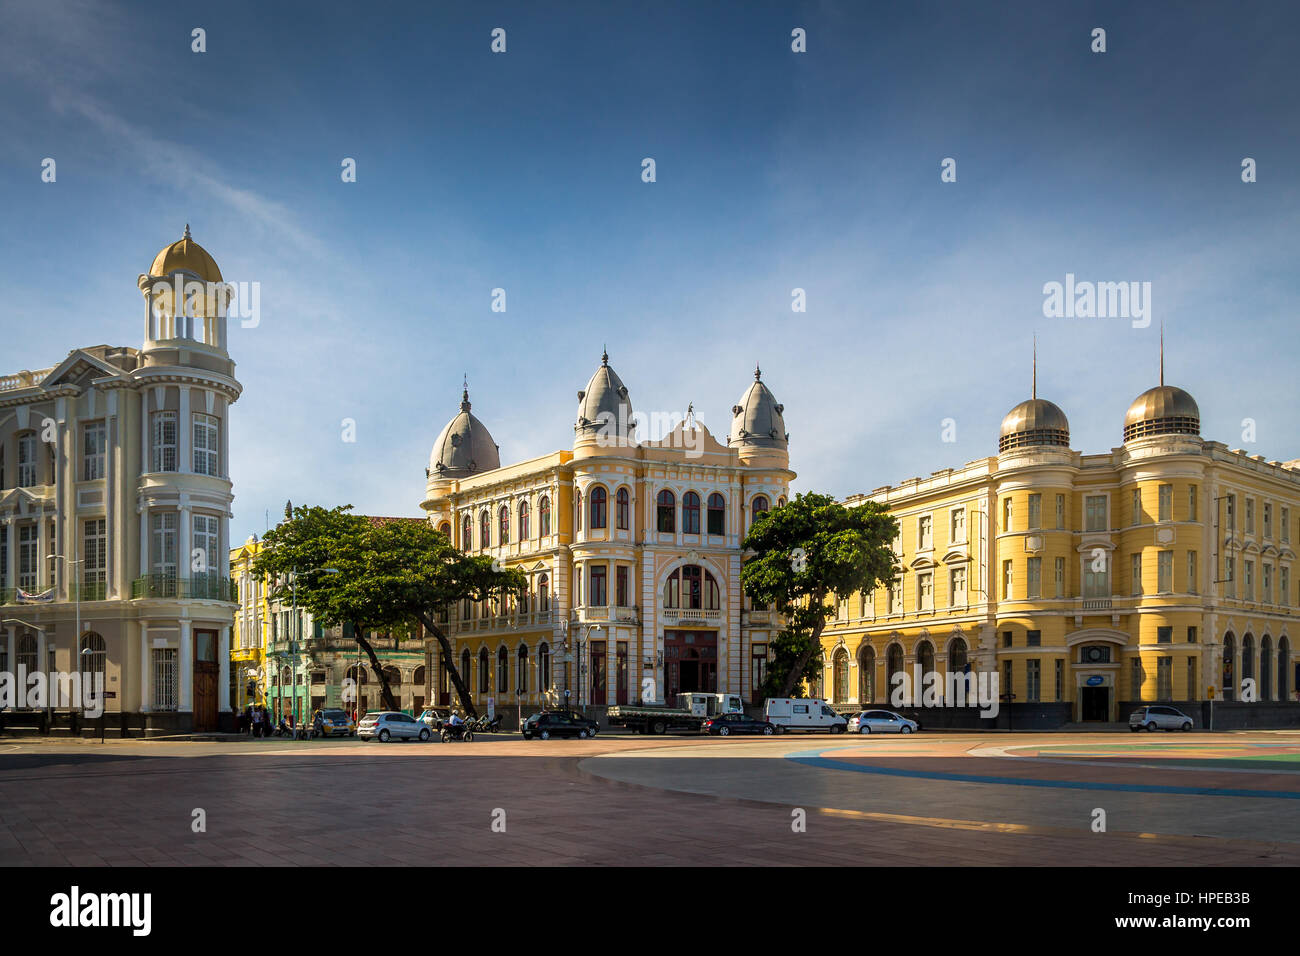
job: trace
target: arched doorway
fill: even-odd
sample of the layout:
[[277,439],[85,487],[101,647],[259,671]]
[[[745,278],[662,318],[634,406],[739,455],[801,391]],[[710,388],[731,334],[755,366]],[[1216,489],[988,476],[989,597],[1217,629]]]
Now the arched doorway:
[[873,648],[865,642],[858,652],[859,674],[858,699],[860,703],[867,704],[874,703],[875,691],[874,684],[875,662],[875,654]]
[[1265,634],[1261,639],[1260,651],[1259,700],[1264,701],[1273,701],[1272,674],[1272,643],[1270,635]]
[[[1248,680],[1252,680],[1256,677],[1255,668],[1255,642],[1252,634],[1248,633],[1242,637],[1240,658],[1241,657],[1239,681],[1242,685]],[[1256,686],[1256,700],[1259,700],[1258,689]]]
[[1289,700],[1294,686],[1290,669],[1289,638],[1285,635],[1279,638],[1278,647],[1278,682],[1279,700]]
[[884,690],[886,701],[892,703],[893,696],[895,691],[895,679],[894,675],[903,671],[903,653],[902,646],[896,642],[891,644],[887,650],[886,659],[886,686]]
[[845,647],[841,646],[834,651],[832,663],[833,678],[832,685],[832,703],[847,703],[849,693],[849,656]]
[[[922,678],[934,671],[934,648],[932,643],[928,640],[922,640],[917,647],[917,659],[920,665]],[[915,692],[920,692],[918,687]]]

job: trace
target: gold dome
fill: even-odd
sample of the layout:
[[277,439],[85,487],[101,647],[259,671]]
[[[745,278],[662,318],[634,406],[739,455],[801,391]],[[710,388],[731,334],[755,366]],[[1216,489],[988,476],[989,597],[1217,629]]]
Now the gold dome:
[[1126,413],[1124,429],[1124,441],[1159,434],[1180,434],[1199,435],[1200,422],[1198,406],[1192,396],[1183,389],[1162,384],[1143,393],[1133,402]]
[[165,276],[177,270],[192,273],[207,282],[222,283],[223,279],[219,268],[211,255],[191,238],[188,223],[183,238],[162,249],[154,259],[148,274],[156,277]]
[[1058,406],[1047,400],[1033,398],[1019,404],[1004,417],[1000,429],[999,452],[1027,446],[1051,445],[1069,447],[1069,425],[1066,416]]

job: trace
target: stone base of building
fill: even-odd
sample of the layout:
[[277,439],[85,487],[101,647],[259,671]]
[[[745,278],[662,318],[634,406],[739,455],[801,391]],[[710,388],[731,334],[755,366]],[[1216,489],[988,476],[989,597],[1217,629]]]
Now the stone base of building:
[[[99,718],[85,718],[78,711],[0,711],[0,735],[14,737],[33,736],[98,738],[138,739],[199,733],[194,728],[193,714],[189,712],[123,713],[106,714]],[[217,726],[213,730],[204,732],[232,733],[238,730],[233,712],[218,714]]]

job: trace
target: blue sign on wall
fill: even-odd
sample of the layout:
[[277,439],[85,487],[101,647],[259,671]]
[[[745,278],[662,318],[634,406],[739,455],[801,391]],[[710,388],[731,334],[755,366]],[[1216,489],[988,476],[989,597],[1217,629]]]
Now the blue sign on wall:
[[1099,675],[1088,676],[1086,683],[1087,686],[1101,686],[1104,682],[1104,678]]

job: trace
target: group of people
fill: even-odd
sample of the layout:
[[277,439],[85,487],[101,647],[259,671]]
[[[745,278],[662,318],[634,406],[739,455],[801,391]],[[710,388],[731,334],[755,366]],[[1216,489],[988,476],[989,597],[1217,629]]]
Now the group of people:
[[[241,733],[246,733],[254,737],[270,737],[275,729],[276,725],[274,716],[268,708],[261,704],[246,706],[239,718],[239,729]],[[291,713],[283,719],[291,730],[294,725],[294,719]]]

